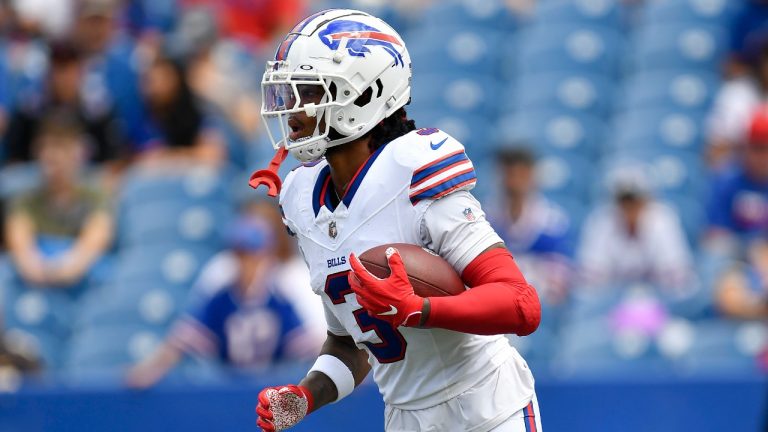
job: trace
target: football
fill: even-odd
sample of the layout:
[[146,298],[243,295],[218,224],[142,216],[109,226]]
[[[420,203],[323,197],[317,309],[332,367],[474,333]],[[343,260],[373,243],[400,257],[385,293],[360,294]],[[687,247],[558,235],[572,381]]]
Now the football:
[[358,257],[361,262],[370,273],[380,278],[387,278],[390,274],[385,252],[388,247],[394,247],[399,251],[415,293],[421,297],[450,296],[462,293],[466,289],[460,277],[450,264],[438,255],[419,246],[405,243],[396,243],[381,245],[368,250]]

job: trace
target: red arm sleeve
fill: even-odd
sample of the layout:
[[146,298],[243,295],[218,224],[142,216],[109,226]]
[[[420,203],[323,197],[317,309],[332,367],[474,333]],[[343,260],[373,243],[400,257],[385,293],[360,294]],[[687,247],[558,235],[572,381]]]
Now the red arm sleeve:
[[435,327],[468,333],[484,335],[513,333],[523,336],[533,333],[539,325],[541,317],[541,306],[535,289],[526,281],[508,250],[501,248],[495,248],[482,253],[467,266],[462,275],[462,279],[471,289],[457,296],[429,298],[431,308],[425,327]]

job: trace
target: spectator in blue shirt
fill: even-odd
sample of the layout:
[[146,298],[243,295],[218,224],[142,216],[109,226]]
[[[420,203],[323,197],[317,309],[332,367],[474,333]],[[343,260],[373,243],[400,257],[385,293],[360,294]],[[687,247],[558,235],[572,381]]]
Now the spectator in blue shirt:
[[227,236],[229,247],[235,254],[239,269],[236,281],[213,290],[205,290],[211,293],[177,321],[165,341],[154,354],[133,368],[128,374],[127,384],[132,387],[143,388],[151,386],[164,377],[186,354],[217,358],[223,363],[241,368],[260,368],[268,366],[274,362],[300,357],[304,350],[299,345],[304,340],[302,323],[292,305],[275,290],[273,277],[274,259],[272,251],[273,234],[265,223],[259,220],[243,218],[235,223]]
[[540,291],[543,299],[550,304],[559,303],[564,299],[571,274],[571,260],[572,250],[570,220],[566,213],[561,207],[538,192],[535,183],[535,156],[527,149],[521,146],[501,151],[499,155],[502,195],[496,206],[488,206],[488,219],[503,239],[527,276]]
[[761,106],[754,114],[751,121],[746,145],[740,162],[727,171],[717,176],[714,180],[708,211],[710,224],[710,230],[706,245],[710,250],[734,256],[739,254],[743,241],[768,229],[768,106]]

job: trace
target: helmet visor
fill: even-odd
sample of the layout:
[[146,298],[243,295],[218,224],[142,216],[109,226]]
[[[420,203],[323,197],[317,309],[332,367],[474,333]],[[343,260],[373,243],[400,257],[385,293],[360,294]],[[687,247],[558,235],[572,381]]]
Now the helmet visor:
[[[291,111],[302,109],[308,104],[319,105],[327,103],[331,100],[331,96],[326,85],[320,81],[316,80],[292,80],[288,82],[263,82],[263,103],[262,108],[263,112],[268,113]],[[313,112],[308,114],[314,116]]]

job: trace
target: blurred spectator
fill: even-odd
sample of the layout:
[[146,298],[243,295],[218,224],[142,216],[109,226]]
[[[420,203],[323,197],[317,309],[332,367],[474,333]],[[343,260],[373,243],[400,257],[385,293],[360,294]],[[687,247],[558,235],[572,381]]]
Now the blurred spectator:
[[497,204],[499,208],[489,207],[488,219],[500,235],[531,283],[536,286],[546,303],[555,304],[564,300],[571,277],[571,261],[572,249],[569,217],[562,208],[549,200],[537,191],[535,180],[535,156],[526,148],[512,148],[499,153],[498,158],[501,177],[502,196]]
[[42,186],[16,199],[9,209],[5,227],[5,234],[10,255],[21,278],[29,284],[37,286],[72,286],[81,281],[91,267],[110,245],[112,237],[113,220],[105,197],[98,191],[82,183],[80,176],[85,159],[86,146],[83,131],[75,119],[62,115],[45,118],[39,128],[35,144],[43,179]]
[[[274,240],[272,247],[273,258],[271,274],[274,291],[290,303],[304,324],[306,331],[302,336],[302,350],[309,355],[318,353],[327,336],[325,316],[320,297],[312,293],[309,270],[303,259],[296,253],[296,241],[289,236],[282,221],[281,215],[275,203],[270,200],[263,199],[246,204],[241,212],[246,217],[264,221],[269,224]],[[201,271],[200,275],[192,290],[193,295],[209,297],[222,286],[235,284],[238,278],[238,259],[232,250],[225,250],[212,257]]]
[[115,159],[125,154],[127,143],[123,137],[115,114],[112,107],[99,104],[89,104],[89,97],[83,97],[81,92],[83,80],[82,59],[76,47],[67,43],[56,43],[51,45],[49,59],[50,64],[45,89],[42,94],[28,94],[20,99],[12,115],[5,141],[7,160],[11,162],[29,161],[33,158],[32,143],[41,118],[51,111],[71,111],[84,126],[88,140],[88,159],[95,162],[103,162]]
[[276,287],[283,296],[289,300],[298,313],[307,328],[307,338],[305,345],[308,352],[318,353],[327,336],[326,329],[326,320],[321,298],[316,295],[312,294],[311,281],[309,270],[304,260],[297,252],[296,247],[297,243],[289,234],[283,222],[281,213],[274,201],[265,199],[256,201],[247,207],[246,213],[264,220],[270,224],[275,235],[275,244],[274,251],[276,262],[273,272],[276,283]]
[[710,165],[717,170],[725,166],[737,158],[743,144],[748,138],[751,118],[754,111],[768,97],[768,42],[768,37],[764,37],[750,57],[748,73],[742,74],[730,80],[724,82],[715,98],[707,120],[708,157]]
[[104,110],[113,109],[122,124],[124,132],[134,143],[140,139],[142,122],[145,116],[140,94],[137,90],[139,86],[137,69],[140,65],[141,56],[135,49],[134,42],[126,37],[120,32],[117,18],[120,11],[120,0],[77,0],[76,19],[72,37],[76,47],[83,55],[84,77],[81,90],[86,106],[100,106]]
[[738,256],[742,241],[753,235],[768,230],[768,106],[761,106],[753,115],[744,152],[740,160],[728,170],[718,175],[714,180],[708,210],[710,226],[706,246],[711,251],[732,256]]
[[577,255],[587,286],[600,286],[638,282],[650,283],[675,293],[693,286],[693,265],[691,253],[678,214],[671,208],[652,198],[649,178],[640,165],[621,168],[610,174],[608,180],[613,202],[594,209],[585,222]]
[[768,319],[768,234],[756,239],[748,246],[745,263],[735,266],[726,272],[717,283],[716,290],[716,302],[719,309],[727,316],[735,318],[751,320],[760,319]]
[[155,353],[132,369],[127,376],[127,385],[142,388],[151,386],[165,376],[182,358],[184,354],[193,354],[215,357],[228,364],[243,368],[266,367],[276,361],[308,357],[302,346],[302,323],[291,305],[274,288],[273,268],[274,262],[271,252],[272,234],[268,226],[261,221],[251,218],[243,218],[233,224],[227,236],[228,245],[236,260],[237,270],[236,279],[232,282],[201,288],[211,293],[201,301],[199,306],[179,320],[172,329],[168,337]]
[[149,115],[144,124],[142,140],[139,144],[140,157],[149,161],[159,161],[182,158],[213,164],[219,164],[225,157],[225,150],[219,137],[192,92],[187,79],[185,68],[178,62],[166,57],[159,57],[149,66],[143,77],[142,90]]
[[304,17],[304,0],[271,0],[251,1],[229,0],[181,0],[180,2],[183,8],[197,7],[205,6],[218,20],[218,24],[223,36],[234,39],[253,50],[272,49],[271,42],[275,36],[284,34]]
[[61,38],[65,36],[72,26],[73,18],[74,0],[10,0],[16,18],[22,27],[51,39]]
[[199,7],[185,10],[179,18],[178,26],[168,39],[169,48],[176,56],[188,59],[188,69],[189,83],[193,93],[205,103],[207,112],[225,136],[230,162],[244,169],[246,168],[248,147],[255,137],[261,123],[259,99],[261,64],[257,65],[254,56],[234,41],[220,37],[215,19],[206,8]]
[[736,13],[730,27],[730,55],[726,63],[725,73],[729,77],[739,76],[749,72],[749,65],[753,64],[768,33],[768,3],[764,0],[747,0],[739,3],[740,10]]

